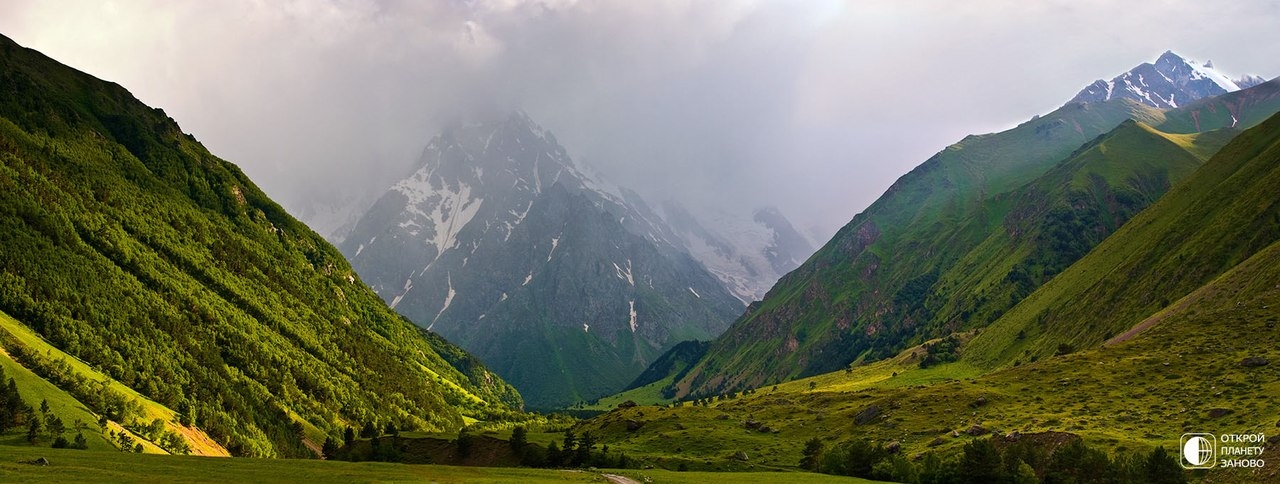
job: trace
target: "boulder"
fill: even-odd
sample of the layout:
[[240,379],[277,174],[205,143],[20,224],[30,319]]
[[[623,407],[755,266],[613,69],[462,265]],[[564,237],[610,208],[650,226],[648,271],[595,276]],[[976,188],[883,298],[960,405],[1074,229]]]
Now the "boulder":
[[741,461],[748,461],[748,455],[743,451],[737,451],[733,456],[734,459]]
[[864,425],[873,422],[881,413],[880,407],[876,405],[871,405],[858,412],[855,416],[854,419],[855,424],[860,425]]
[[894,454],[898,453],[901,449],[901,445],[899,441],[895,440],[888,443],[885,447],[886,451],[890,453],[890,454]]
[[988,433],[987,429],[978,424],[974,424],[965,432],[972,436],[979,436]]
[[1229,409],[1225,408],[1212,408],[1208,410],[1207,414],[1209,418],[1219,418],[1233,413],[1233,411]]
[[1242,359],[1241,366],[1248,368],[1258,367],[1265,366],[1269,364],[1269,360],[1267,358],[1260,356],[1250,356]]
[[639,421],[628,419],[626,421],[626,425],[627,431],[632,432],[636,431],[643,427],[644,423]]
[[623,409],[635,407],[639,404],[631,400],[628,400],[621,403],[617,406],[618,408]]

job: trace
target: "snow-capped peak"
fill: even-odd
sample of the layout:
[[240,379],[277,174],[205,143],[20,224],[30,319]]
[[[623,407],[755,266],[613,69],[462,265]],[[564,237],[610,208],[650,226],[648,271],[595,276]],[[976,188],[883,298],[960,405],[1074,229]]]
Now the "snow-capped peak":
[[1245,75],[1234,81],[1241,89],[1247,89],[1266,82],[1266,79],[1257,75]]
[[[1236,91],[1249,86],[1242,86],[1216,69],[1211,62],[1202,63],[1189,59],[1167,50],[1153,63],[1144,63],[1108,81],[1099,80],[1083,89],[1071,102],[1100,102],[1116,99],[1131,99],[1156,108],[1174,108],[1199,99]],[[1247,76],[1244,80],[1253,80]]]
[[1208,79],[1228,93],[1241,89],[1238,85],[1226,76],[1215,70],[1211,60],[1202,64],[1196,61],[1184,58],[1171,51],[1167,51],[1157,62],[1156,67],[1158,71],[1182,74],[1181,70],[1184,66],[1191,69],[1187,79],[1191,80]]

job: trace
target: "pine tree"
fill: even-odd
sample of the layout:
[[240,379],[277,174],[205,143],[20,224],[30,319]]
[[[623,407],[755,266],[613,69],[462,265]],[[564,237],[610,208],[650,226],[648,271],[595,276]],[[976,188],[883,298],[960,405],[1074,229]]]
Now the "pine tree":
[[580,466],[589,465],[591,457],[590,454],[591,449],[595,446],[596,440],[589,432],[584,432],[584,434],[578,438],[577,443],[576,451],[573,458],[573,465]]
[[322,454],[325,459],[332,459],[336,455],[338,448],[337,444],[331,436],[327,436],[325,441],[322,447]]
[[514,452],[520,453],[527,444],[527,431],[524,426],[517,426],[513,429],[509,443]]
[[40,420],[36,418],[29,418],[27,438],[28,442],[35,443],[41,433],[42,427]]
[[563,442],[563,446],[562,451],[567,454],[572,453],[576,447],[576,437],[571,428],[565,430]]
[[49,414],[46,418],[46,423],[50,436],[55,438],[60,438],[65,431],[65,426],[61,419],[55,415]]
[[562,460],[562,453],[558,445],[553,441],[548,444],[546,455],[546,467],[560,467]]
[[807,440],[802,453],[802,458],[799,465],[804,469],[817,472],[820,463],[824,445],[819,438],[815,437]]
[[963,449],[963,455],[960,462],[962,476],[969,482],[1003,482],[1008,478],[1000,455],[988,439],[977,439],[966,444]]
[[1144,468],[1148,482],[1155,484],[1180,484],[1186,482],[1186,476],[1180,465],[1175,458],[1166,451],[1162,446],[1154,448],[1145,461]]

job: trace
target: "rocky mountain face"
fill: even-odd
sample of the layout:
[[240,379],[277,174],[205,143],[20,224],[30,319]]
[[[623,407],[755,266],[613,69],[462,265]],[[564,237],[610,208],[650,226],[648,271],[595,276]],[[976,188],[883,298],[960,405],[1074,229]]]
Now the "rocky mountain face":
[[814,250],[812,244],[796,230],[780,211],[772,207],[756,209],[749,218],[726,210],[707,209],[696,215],[676,201],[667,201],[661,207],[664,220],[668,222],[680,244],[720,280],[737,297],[745,303],[760,300],[779,278],[799,266]]
[[1197,100],[1249,88],[1265,81],[1259,76],[1247,75],[1235,81],[1217,71],[1211,62],[1200,63],[1193,60],[1186,59],[1171,51],[1166,51],[1154,63],[1144,63],[1108,81],[1100,79],[1083,89],[1069,102],[1098,102],[1116,99],[1131,99],[1156,108],[1176,108]]
[[472,351],[521,391],[530,407],[546,408],[619,391],[665,350],[682,340],[711,338],[723,331],[742,309],[742,303],[684,249],[677,234],[634,193],[598,182],[580,172],[555,138],[520,112],[501,122],[449,128],[432,140],[424,151],[420,169],[388,190],[358,222],[341,247],[361,277],[400,313]]

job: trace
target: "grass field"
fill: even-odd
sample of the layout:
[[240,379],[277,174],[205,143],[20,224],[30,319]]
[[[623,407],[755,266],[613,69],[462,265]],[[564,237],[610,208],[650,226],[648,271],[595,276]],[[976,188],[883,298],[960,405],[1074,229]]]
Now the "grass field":
[[873,483],[879,481],[820,474],[796,472],[682,472],[656,469],[648,470],[610,470],[605,472],[629,477],[643,483],[648,482],[664,484],[750,483],[788,484],[793,483]]
[[[480,468],[437,466],[419,466],[379,463],[354,463],[313,460],[222,458],[115,453],[22,447],[0,446],[0,481],[36,483],[49,482],[163,482],[185,483],[208,482],[464,482],[472,483],[497,482],[604,482],[597,473],[505,468]],[[46,457],[51,464],[45,468],[19,462]]]
[[[131,483],[170,482],[176,483],[223,482],[426,482],[449,483],[543,483],[607,482],[599,471],[521,469],[517,468],[490,468],[374,463],[355,463],[313,460],[273,459],[226,459],[186,456],[169,456],[0,446],[0,481],[34,483],[95,482]],[[642,482],[666,483],[747,482],[872,482],[817,474],[785,472],[727,473],[678,472],[658,470],[608,470],[603,472],[627,476]],[[47,467],[21,463],[43,457],[51,463]]]

